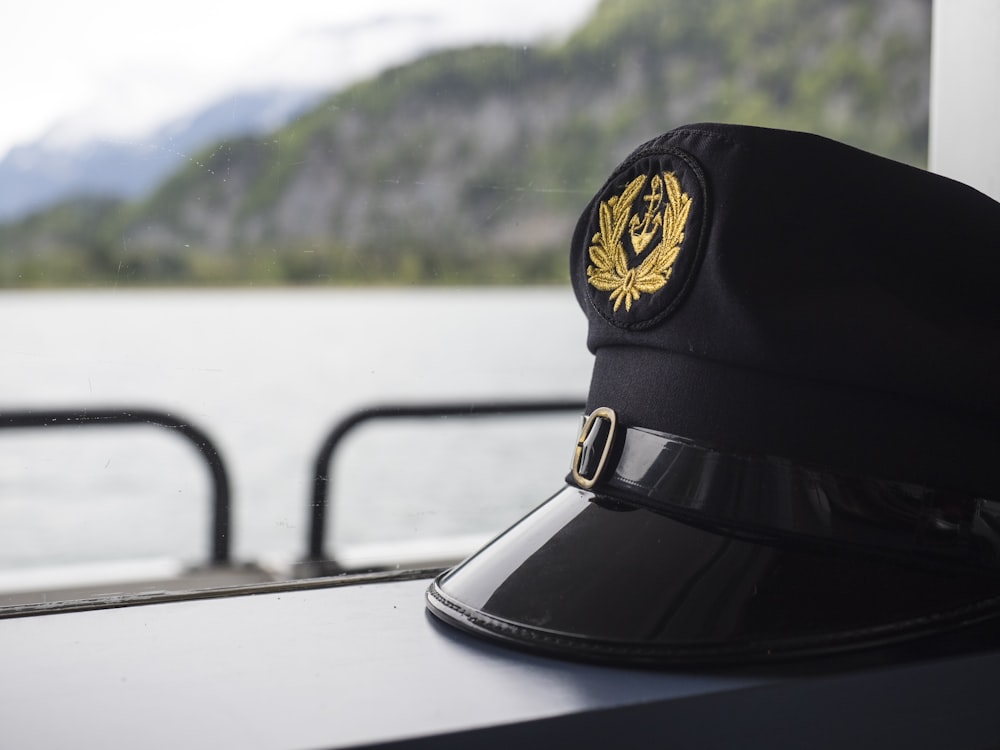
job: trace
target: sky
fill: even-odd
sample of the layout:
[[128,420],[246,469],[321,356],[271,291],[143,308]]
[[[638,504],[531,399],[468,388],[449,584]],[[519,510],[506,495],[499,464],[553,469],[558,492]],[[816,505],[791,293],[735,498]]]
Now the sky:
[[208,103],[228,91],[276,85],[333,88],[411,58],[429,48],[489,41],[525,43],[563,36],[586,18],[598,0],[505,0],[501,3],[478,0],[370,0],[349,3],[330,0],[284,0],[267,3],[249,3],[245,0],[175,0],[153,4],[128,0],[35,0],[6,3],[0,35],[0,82],[8,103],[0,120],[0,159],[12,146],[45,138],[55,143],[71,144],[94,136],[133,137]]

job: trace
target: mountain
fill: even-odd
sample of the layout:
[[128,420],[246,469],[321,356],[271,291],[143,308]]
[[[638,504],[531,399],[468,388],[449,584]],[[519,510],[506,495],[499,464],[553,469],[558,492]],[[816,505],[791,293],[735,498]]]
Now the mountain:
[[72,196],[85,195],[136,199],[141,197],[176,170],[193,154],[220,139],[269,132],[285,124],[316,102],[319,96],[313,91],[275,89],[231,94],[194,113],[169,123],[144,136],[129,140],[93,138],[80,143],[64,144],[58,137],[48,136],[34,143],[14,147],[0,162],[0,221],[10,221]]
[[0,229],[0,246],[11,249],[5,267],[0,261],[0,283],[57,283],[82,272],[85,283],[360,282],[524,281],[565,279],[565,248],[579,211],[617,162],[640,142],[682,123],[709,120],[749,123],[818,132],[903,161],[923,163],[928,137],[930,0],[893,0],[875,4],[860,0],[602,0],[591,18],[563,43],[537,47],[482,46],[432,54],[331,95],[302,116],[271,133],[223,140],[200,152],[141,201],[115,205],[104,202],[74,203]]

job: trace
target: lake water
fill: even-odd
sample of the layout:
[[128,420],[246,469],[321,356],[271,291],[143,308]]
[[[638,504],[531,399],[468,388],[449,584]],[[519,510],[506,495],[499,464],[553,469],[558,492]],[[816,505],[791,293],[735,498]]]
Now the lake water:
[[[387,402],[456,401],[585,396],[593,360],[585,346],[586,325],[569,288],[479,289],[385,289],[8,292],[0,293],[0,409],[71,407],[150,407],[185,417],[208,432],[223,453],[233,486],[233,554],[238,559],[296,559],[305,552],[312,462],[324,435],[338,419],[358,407]],[[0,431],[0,571],[32,566],[160,556],[203,560],[208,550],[208,474],[192,447],[163,429],[144,425],[109,428],[53,428]],[[467,420],[372,424],[361,429],[338,456],[331,544],[498,531],[559,487],[567,469],[579,417],[567,414],[526,420],[497,419],[473,425]]]

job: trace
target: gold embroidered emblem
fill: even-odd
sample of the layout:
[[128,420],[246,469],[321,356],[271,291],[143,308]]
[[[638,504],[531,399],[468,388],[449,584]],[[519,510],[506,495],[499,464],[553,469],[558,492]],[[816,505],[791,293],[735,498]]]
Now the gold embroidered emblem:
[[[626,312],[644,294],[650,294],[662,288],[669,280],[684,237],[684,231],[691,205],[691,197],[682,191],[678,178],[670,171],[652,176],[648,193],[642,196],[645,209],[632,212],[633,205],[646,185],[647,175],[639,175],[627,185],[621,194],[602,201],[599,207],[599,231],[593,236],[589,254],[592,264],[587,267],[588,283],[599,290],[608,292],[616,313],[624,300]],[[660,240],[638,266],[630,268],[624,242],[626,232],[634,255],[642,257],[654,240]]]

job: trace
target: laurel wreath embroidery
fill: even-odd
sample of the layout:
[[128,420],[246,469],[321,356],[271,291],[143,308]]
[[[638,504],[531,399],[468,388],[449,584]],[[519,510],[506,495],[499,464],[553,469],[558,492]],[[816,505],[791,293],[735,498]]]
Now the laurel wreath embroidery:
[[[630,182],[620,195],[602,201],[599,207],[599,231],[593,237],[589,253],[592,264],[587,267],[588,283],[600,291],[610,292],[610,300],[614,302],[613,311],[617,312],[624,301],[626,312],[642,294],[650,294],[662,288],[669,280],[684,237],[684,231],[691,205],[691,197],[682,191],[678,178],[670,171],[652,177],[648,193],[641,198],[646,205],[644,216],[632,211],[633,204],[646,185],[647,175],[641,175]],[[659,234],[660,240],[636,268],[630,267],[623,241],[627,232],[634,255],[642,256]]]

